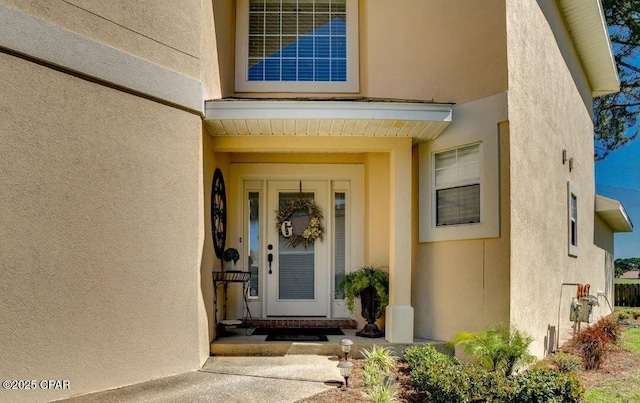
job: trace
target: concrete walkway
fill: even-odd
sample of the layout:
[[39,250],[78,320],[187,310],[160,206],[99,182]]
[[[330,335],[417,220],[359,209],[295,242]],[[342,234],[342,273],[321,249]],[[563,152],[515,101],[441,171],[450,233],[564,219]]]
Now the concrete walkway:
[[277,357],[210,357],[201,370],[159,379],[113,390],[100,392],[69,399],[62,401],[69,403],[118,402],[227,402],[246,402],[295,402],[338,386],[337,382],[342,380],[337,366],[338,356],[304,355],[286,355]]

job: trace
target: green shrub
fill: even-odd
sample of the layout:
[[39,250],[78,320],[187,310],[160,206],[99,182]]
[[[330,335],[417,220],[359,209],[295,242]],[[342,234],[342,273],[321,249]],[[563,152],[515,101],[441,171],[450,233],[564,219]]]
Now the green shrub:
[[467,400],[468,390],[471,387],[470,380],[460,369],[462,366],[459,361],[436,351],[434,347],[430,345],[411,347],[405,351],[405,359],[409,365],[410,369],[410,374],[415,388],[419,391],[425,392],[428,398],[427,401],[437,402],[458,402]]
[[582,363],[582,359],[576,355],[563,352],[559,351],[548,356],[549,360],[554,364],[558,371],[563,373],[576,372],[581,367]]
[[366,389],[371,388],[382,385],[384,377],[384,373],[380,372],[378,368],[371,366],[364,365],[362,374],[363,378],[363,383]]
[[421,346],[415,346],[407,348],[404,354],[405,360],[409,366],[413,368],[425,365],[435,364],[438,365],[442,365],[446,363],[452,363],[459,364],[458,359],[438,352],[432,344],[426,344]]
[[437,352],[432,345],[418,347],[412,347],[405,352],[405,356],[410,367],[410,372],[415,389],[426,394],[425,401],[438,403],[461,402],[503,402],[507,403],[534,402],[577,402],[581,401],[584,391],[579,380],[574,374],[557,372],[548,370],[530,371],[508,377],[502,371],[489,371],[477,365],[463,364],[456,360]]
[[619,311],[618,313],[617,311],[617,316],[618,320],[624,320],[629,319],[631,315],[629,311]]
[[393,381],[387,375],[395,368],[398,358],[394,351],[389,347],[385,347],[374,345],[369,349],[363,350],[364,359],[363,374],[363,383],[366,389],[365,395],[370,401],[378,403],[391,403],[398,402],[397,396],[398,392],[397,387]]
[[376,403],[396,403],[401,401],[398,398],[398,388],[394,383],[390,382],[383,382],[383,383],[374,387],[368,389],[364,394],[371,402]]
[[365,359],[364,366],[372,366],[378,368],[383,373],[387,373],[395,367],[398,358],[394,351],[389,347],[385,347],[377,345],[373,345],[370,350],[364,349],[362,353]]
[[462,364],[456,359],[437,352],[431,344],[420,347],[412,347],[405,352],[405,358],[409,364],[411,370],[410,374],[415,388],[427,395],[426,401],[438,403],[481,401],[510,401],[514,391],[514,387],[511,381],[500,372],[490,372],[476,365]]
[[577,403],[582,401],[584,394],[584,389],[579,379],[575,374],[569,373],[562,373],[554,371],[545,370],[541,371],[530,371],[513,378],[517,385],[517,392],[512,396],[513,402],[525,403],[550,402],[556,402]]
[[528,348],[534,339],[529,335],[505,325],[496,325],[475,333],[466,332],[462,332],[455,335],[451,343],[456,346],[461,346],[464,352],[474,358],[478,364],[491,371],[501,370],[509,377],[519,366],[534,362],[536,358],[528,353]]

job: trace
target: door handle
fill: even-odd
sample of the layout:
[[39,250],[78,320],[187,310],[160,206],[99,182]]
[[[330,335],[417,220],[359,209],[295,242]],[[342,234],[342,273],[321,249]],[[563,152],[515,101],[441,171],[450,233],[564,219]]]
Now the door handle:
[[[272,269],[273,255],[272,253],[268,253],[267,257],[269,270],[268,269],[268,274],[272,274]],[[273,246],[274,245],[270,244],[266,247],[269,251],[273,250]]]

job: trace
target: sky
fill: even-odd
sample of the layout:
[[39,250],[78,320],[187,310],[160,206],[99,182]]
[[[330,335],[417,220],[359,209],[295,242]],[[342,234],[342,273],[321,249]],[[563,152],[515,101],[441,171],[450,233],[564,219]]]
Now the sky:
[[634,226],[634,231],[630,233],[616,233],[614,241],[614,258],[640,257],[640,158],[640,136],[629,144],[609,154],[605,159],[595,164],[596,193],[608,197],[621,201],[627,212]]

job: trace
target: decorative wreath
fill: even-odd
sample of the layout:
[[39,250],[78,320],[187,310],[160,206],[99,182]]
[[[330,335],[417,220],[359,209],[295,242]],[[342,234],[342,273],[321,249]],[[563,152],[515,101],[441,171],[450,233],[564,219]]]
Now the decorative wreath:
[[276,221],[276,229],[281,235],[287,239],[287,245],[294,247],[302,243],[306,247],[312,244],[317,239],[323,240],[324,228],[322,224],[323,216],[321,209],[309,200],[299,198],[291,200],[278,211],[278,215]]

